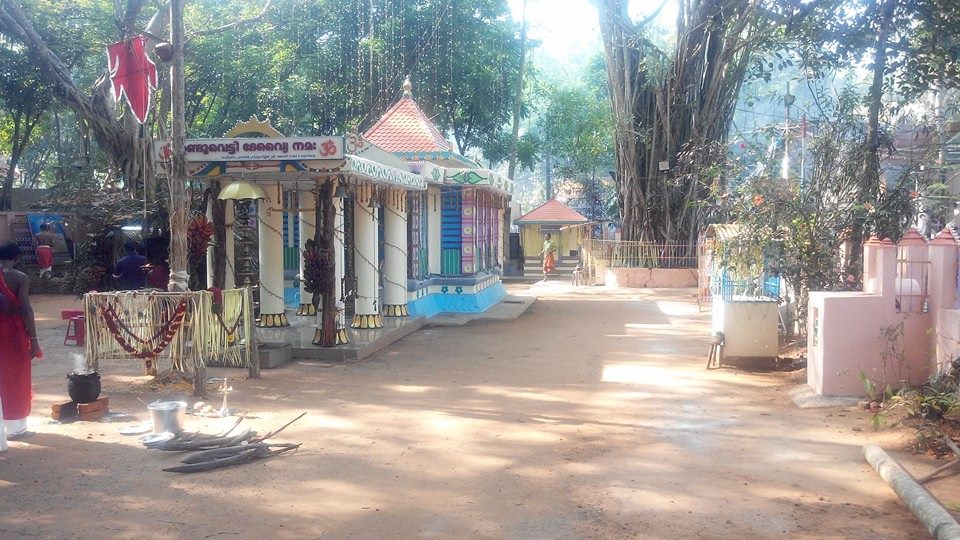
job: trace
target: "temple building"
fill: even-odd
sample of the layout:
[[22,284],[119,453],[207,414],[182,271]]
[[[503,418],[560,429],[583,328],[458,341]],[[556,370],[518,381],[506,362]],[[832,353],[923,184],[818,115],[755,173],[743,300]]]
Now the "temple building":
[[[333,263],[337,317],[336,343],[343,344],[366,331],[384,328],[384,319],[413,320],[446,312],[482,312],[506,296],[500,277],[503,265],[504,210],[512,192],[512,181],[499,173],[484,169],[455,151],[414,100],[408,79],[401,99],[362,136],[287,137],[256,117],[239,124],[219,139],[187,139],[185,146],[189,177],[206,183],[226,204],[225,287],[254,286],[258,293],[257,327],[279,331],[291,326],[311,331],[321,320],[301,279],[300,304],[294,317],[285,303],[285,248],[294,238],[299,245],[301,275],[306,267],[303,257],[306,241],[315,237],[322,185],[333,196]],[[240,237],[256,236],[256,256],[246,254],[247,262],[241,261]],[[168,165],[169,142],[154,145],[160,171]],[[212,284],[217,252],[212,246],[208,252],[208,282]],[[287,339],[288,333],[263,331],[260,339]],[[239,227],[254,227],[256,234],[236,235]]]

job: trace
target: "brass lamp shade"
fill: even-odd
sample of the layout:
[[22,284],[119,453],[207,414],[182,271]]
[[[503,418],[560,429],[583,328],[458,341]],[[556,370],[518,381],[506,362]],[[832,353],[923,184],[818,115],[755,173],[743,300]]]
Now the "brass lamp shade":
[[244,180],[234,180],[222,189],[218,197],[221,200],[235,200],[258,199],[266,199],[267,197],[263,189],[255,183]]

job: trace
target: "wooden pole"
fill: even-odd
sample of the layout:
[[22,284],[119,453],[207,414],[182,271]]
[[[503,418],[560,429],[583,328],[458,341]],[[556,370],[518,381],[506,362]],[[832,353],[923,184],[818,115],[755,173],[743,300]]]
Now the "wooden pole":
[[189,279],[187,253],[187,232],[190,204],[190,199],[187,187],[188,182],[184,149],[185,141],[184,90],[183,51],[184,39],[183,10],[183,0],[170,0],[171,43],[173,47],[173,60],[171,70],[171,98],[172,112],[171,129],[172,141],[171,174],[169,180],[170,203],[169,212],[169,221],[171,242],[170,249],[170,279],[168,290],[174,292],[187,291],[189,287]]

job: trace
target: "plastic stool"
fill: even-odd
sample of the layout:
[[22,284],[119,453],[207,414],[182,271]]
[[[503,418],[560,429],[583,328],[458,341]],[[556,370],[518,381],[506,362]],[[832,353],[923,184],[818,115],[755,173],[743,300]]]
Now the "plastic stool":
[[66,334],[64,341],[64,345],[67,345],[69,341],[73,341],[75,345],[81,346],[84,345],[85,331],[85,316],[76,316],[69,319]]

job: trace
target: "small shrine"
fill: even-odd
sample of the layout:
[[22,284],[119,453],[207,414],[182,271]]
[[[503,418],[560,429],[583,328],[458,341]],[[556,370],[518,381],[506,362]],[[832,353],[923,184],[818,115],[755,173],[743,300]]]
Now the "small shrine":
[[591,222],[586,217],[554,198],[553,198],[521,216],[514,221],[520,228],[520,241],[526,259],[537,258],[537,254],[541,251],[544,243],[544,235],[550,234],[557,246],[558,262],[564,258],[578,258],[582,238],[588,231],[583,227],[576,227]]

